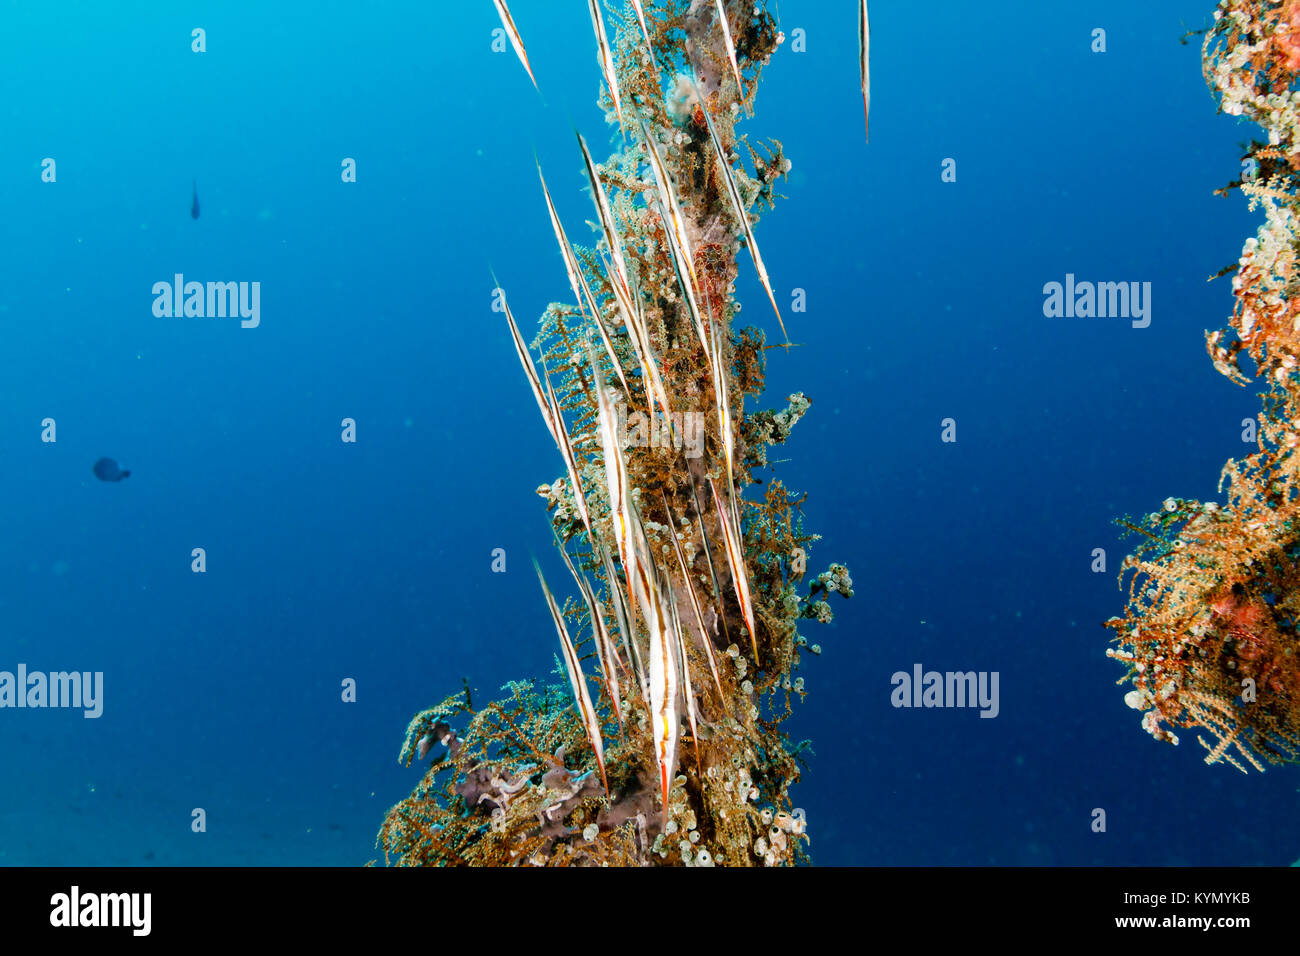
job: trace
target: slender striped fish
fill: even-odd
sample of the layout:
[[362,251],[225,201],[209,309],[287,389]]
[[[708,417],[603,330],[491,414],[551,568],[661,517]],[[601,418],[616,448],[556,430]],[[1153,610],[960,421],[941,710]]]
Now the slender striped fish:
[[504,0],[494,0],[498,14],[519,59],[526,70],[536,90],[539,87],[531,69],[521,37],[510,12]]
[[622,729],[621,698],[621,688],[617,673],[618,655],[614,648],[600,607],[588,580],[578,571],[559,537],[555,534],[557,545],[587,607],[592,629],[592,638],[595,645],[605,687],[617,723]]
[[630,300],[631,296],[631,288],[629,275],[611,206],[584,138],[577,134],[591,191],[593,201],[597,210],[600,224],[610,250],[610,255],[614,269],[614,277],[618,282],[624,295]]
[[599,59],[606,83],[610,90],[613,103],[621,128],[624,124],[620,96],[612,50],[609,45],[601,8],[601,0],[589,0],[589,7],[593,28],[597,38]]
[[579,470],[576,458],[560,407],[550,383],[549,376],[543,364],[544,383],[552,418],[555,424],[555,439],[567,469],[573,489],[574,500],[580,516],[590,538],[595,539],[592,523],[579,477]]
[[575,648],[569,636],[560,611],[536,561],[533,562],[562,645],[566,667],[575,699],[575,704],[594,752],[605,789],[608,794],[608,783],[606,777],[600,722],[590,697]]
[[688,472],[696,518],[700,531],[702,543],[712,586],[712,594],[717,616],[723,626],[724,641],[730,646],[729,628],[726,617],[722,610],[722,591],[714,561],[698,489],[693,473]]
[[681,676],[682,694],[691,731],[697,766],[697,773],[703,778],[702,766],[699,751],[699,738],[697,714],[693,689],[690,674],[690,669],[685,632],[682,627],[671,582],[665,581],[670,614],[671,633],[675,642],[675,651],[679,658],[679,671]]
[[755,666],[759,666],[754,612],[743,551],[743,544],[738,527],[733,527],[733,512],[725,506],[711,477],[709,481],[723,534],[726,554],[733,578],[733,582],[741,612],[750,635],[755,657]]
[[774,294],[767,271],[755,239],[751,222],[721,140],[702,94],[692,77],[692,86],[701,108],[719,163],[734,213],[743,230],[756,270],[779,322],[788,347],[790,343]]
[[732,39],[725,9],[725,0],[716,0],[716,8],[724,43],[738,89],[740,100],[744,102],[745,92],[739,68],[735,47]]
[[[502,291],[502,303],[516,351],[547,428],[554,440],[559,441],[556,426],[551,416],[550,407],[543,394],[540,381],[531,357],[512,315],[503,289]],[[493,273],[493,280],[496,288],[501,288]]]
[[685,219],[673,190],[672,185],[662,153],[648,126],[643,120],[641,126],[648,160],[656,183],[659,201],[669,245],[670,256],[678,273],[692,318],[706,355],[710,352],[708,342],[699,313],[698,302],[700,286],[694,263],[693,252],[686,229]]
[[673,637],[661,579],[654,566],[643,529],[637,536],[638,549],[644,551],[640,558],[642,570],[639,591],[644,599],[643,608],[649,639],[649,656],[648,679],[650,692],[651,728],[660,778],[665,826],[667,822],[671,788],[677,765],[677,754],[680,736],[680,713],[678,708],[680,695],[679,650]]
[[604,324],[604,320],[560,220],[539,163],[538,171],[546,202],[549,216],[561,252],[569,282],[580,309],[591,314],[605,349],[625,391],[631,394],[611,338]]
[[864,106],[864,130],[869,143],[870,72],[869,59],[870,28],[867,5],[867,0],[860,0],[858,28],[860,51],[860,63],[861,87]]
[[606,575],[609,600],[613,606],[616,620],[621,633],[624,646],[632,663],[632,669],[644,699],[648,703],[649,698],[644,665],[642,661],[630,618],[628,608],[623,599],[623,592],[617,585],[617,574],[608,551],[602,542],[598,542],[600,555]]
[[720,675],[713,647],[704,620],[702,609],[697,596],[690,569],[687,563],[684,552],[676,534],[677,523],[667,499],[666,492],[661,488],[662,495],[675,550],[687,592],[712,675],[721,700],[725,700],[720,679]]
[[[633,599],[633,585],[637,575],[637,557],[633,532],[630,486],[622,449],[618,446],[615,412],[595,363],[594,350],[589,350],[589,357],[593,364],[593,384],[597,397],[598,425],[606,478],[606,488],[615,540],[627,580],[629,616],[634,620],[636,604]],[[634,637],[629,631],[625,631],[630,640]]]
[[645,40],[647,49],[651,55],[651,64],[653,69],[657,70],[654,63],[652,42],[648,30],[643,7],[641,0],[631,0],[631,4],[633,8]]

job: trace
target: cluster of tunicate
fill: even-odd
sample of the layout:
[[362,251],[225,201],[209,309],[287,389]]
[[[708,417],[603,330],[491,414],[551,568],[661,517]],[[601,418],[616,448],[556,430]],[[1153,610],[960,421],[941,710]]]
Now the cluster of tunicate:
[[760,820],[765,830],[765,835],[757,837],[753,846],[753,854],[768,866],[782,865],[790,862],[798,839],[807,839],[806,830],[806,820],[803,809],[797,808],[792,812],[764,808],[760,813]]
[[[774,10],[735,0],[656,0],[645,4],[647,38],[633,17],[618,19],[614,74],[607,73],[601,99],[616,145],[606,162],[584,156],[601,235],[592,245],[571,247],[556,225],[570,280],[579,303],[549,305],[531,344],[510,328],[531,383],[546,384],[543,417],[565,460],[564,476],[538,488],[581,595],[552,604],[570,685],[511,685],[511,697],[473,706],[467,692],[434,709],[464,740],[454,754],[419,753],[430,765],[413,794],[390,811],[379,840],[402,864],[577,865],[756,865],[751,846],[762,837],[783,863],[807,862],[800,842],[771,833],[803,772],[803,750],[782,728],[803,682],[792,676],[808,643],[797,632],[806,607],[799,596],[813,534],[803,530],[802,496],[788,491],[775,473],[756,482],[754,449],[785,440],[809,404],[798,392],[781,411],[757,412],[747,406],[764,394],[768,329],[738,325],[737,255],[791,167],[778,142],[763,143],[736,131],[737,121],[751,113],[761,64],[778,44]],[[621,436],[623,409],[657,419],[699,414],[680,427],[691,448]],[[643,662],[668,638],[677,673],[652,684]],[[662,586],[659,615],[647,617],[647,597]],[[675,77],[694,72],[703,96]],[[774,812],[766,825],[753,809],[760,803]],[[721,18],[728,19],[734,52],[724,37]],[[622,109],[615,113],[614,88],[621,88]],[[841,592],[813,583],[819,596]],[[605,398],[617,412],[612,430]]]
[[846,597],[852,597],[854,593],[852,587],[853,582],[848,570],[844,565],[832,564],[829,570],[820,574],[817,579],[818,584],[829,593],[838,593]]

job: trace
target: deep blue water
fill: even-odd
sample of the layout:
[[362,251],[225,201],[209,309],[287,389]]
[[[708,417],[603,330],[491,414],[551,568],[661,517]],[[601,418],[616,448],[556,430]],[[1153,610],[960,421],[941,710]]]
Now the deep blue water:
[[[556,642],[527,559],[552,547],[536,485],[562,473],[491,300],[493,267],[523,325],[568,292],[532,164],[538,154],[572,235],[591,214],[570,124],[604,157],[609,134],[594,104],[599,78],[585,4],[512,0],[543,95],[537,96],[513,54],[491,52],[492,3],[40,3],[0,2],[0,668],[104,671],[104,714],[0,709],[0,864],[365,863],[384,812],[418,777],[394,762],[409,716],[469,681],[485,697],[510,678],[548,674]],[[1217,114],[1183,30],[1206,23],[1212,2],[872,2],[872,139],[863,144],[853,3],[783,0],[781,27],[806,30],[807,52],[778,51],[764,78],[750,135],[780,138],[794,164],[784,200],[757,230],[778,294],[806,289],[808,311],[784,313],[796,351],[769,353],[769,405],[800,389],[814,400],[776,474],[807,498],[813,570],[844,561],[858,589],[831,625],[804,629],[825,651],[802,670],[811,694],[790,728],[817,751],[796,799],[808,811],[814,859],[823,864],[1279,864],[1300,856],[1296,768],[1249,775],[1203,763],[1191,731],[1178,749],[1152,741],[1126,706],[1101,622],[1123,608],[1114,573],[1126,549],[1111,519],[1156,508],[1166,495],[1209,498],[1256,399],[1212,371],[1201,333],[1226,323],[1231,288],[1204,278],[1236,258],[1257,217],[1211,191],[1234,177],[1249,127]],[[891,673],[925,668],[1000,672],[1001,714],[890,707]],[[151,286],[179,272],[193,279],[261,281],[261,323],[153,316]],[[1043,283],[1078,278],[1152,282],[1152,323],[1043,317]],[[775,325],[744,253],[739,290],[747,321]],[[106,454],[134,472],[121,484],[97,482],[90,465]],[[207,29],[207,53],[190,52],[191,28]],[[1111,571],[1089,572],[1096,547],[1107,548]],[[958,442],[940,443],[940,421],[957,419]],[[340,182],[342,158],[356,158],[358,182]],[[1108,52],[1089,52],[1093,28],[1107,30]],[[191,573],[191,549],[206,549],[207,573]],[[507,574],[489,572],[496,547],[508,552]],[[207,833],[190,832],[193,808],[207,810]],[[957,183],[940,182],[943,159],[957,160]],[[340,441],[342,419],[356,419],[357,443]],[[40,181],[44,158],[57,160],[57,183]],[[357,702],[339,700],[344,678],[357,680]],[[1107,833],[1089,829],[1096,807],[1108,811]],[[57,443],[40,441],[44,418],[57,421]],[[194,180],[203,214],[188,216]]]

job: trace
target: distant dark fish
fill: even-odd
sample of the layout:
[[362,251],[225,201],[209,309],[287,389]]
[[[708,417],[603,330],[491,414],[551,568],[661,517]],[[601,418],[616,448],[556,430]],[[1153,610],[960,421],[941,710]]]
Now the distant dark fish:
[[192,196],[191,217],[196,220],[199,218],[200,212],[200,206],[197,194],[197,190],[196,181],[194,181],[192,188]]
[[130,476],[131,472],[127,470],[122,470],[113,459],[105,457],[100,459],[93,465],[93,471],[96,477],[102,481],[111,482],[118,482]]

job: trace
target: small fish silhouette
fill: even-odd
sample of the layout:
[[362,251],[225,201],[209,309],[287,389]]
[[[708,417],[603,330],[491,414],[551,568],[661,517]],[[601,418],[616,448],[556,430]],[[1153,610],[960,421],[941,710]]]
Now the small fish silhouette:
[[192,181],[192,196],[191,217],[196,220],[199,218],[200,212],[200,206],[197,194],[197,190],[196,181]]
[[120,469],[117,463],[111,458],[104,457],[96,461],[93,467],[93,471],[96,477],[102,481],[111,482],[118,482],[130,476],[131,471]]

